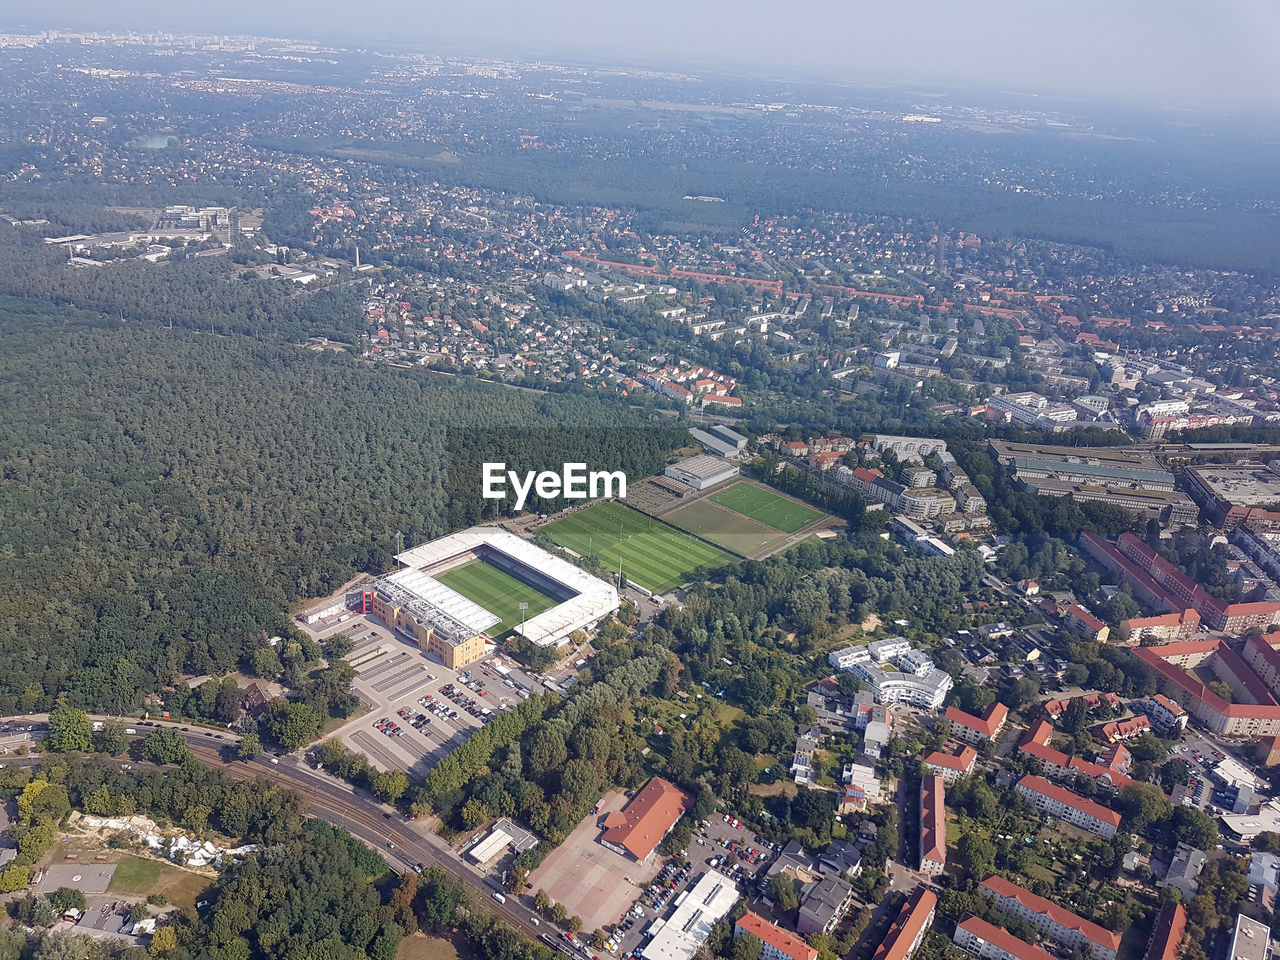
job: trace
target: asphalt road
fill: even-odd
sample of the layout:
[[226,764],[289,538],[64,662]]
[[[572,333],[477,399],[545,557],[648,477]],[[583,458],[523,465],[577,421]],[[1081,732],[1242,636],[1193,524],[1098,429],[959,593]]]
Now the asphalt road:
[[[167,721],[149,721],[150,727],[142,721],[127,718],[91,717],[95,720],[120,720],[138,730],[138,737],[160,726],[179,730],[196,757],[204,764],[234,778],[244,780],[265,780],[293,790],[309,814],[345,830],[378,852],[395,868],[404,873],[418,863],[439,866],[472,889],[472,900],[527,936],[536,940],[545,929],[530,924],[533,908],[521,905],[515,896],[508,894],[506,904],[492,900],[492,890],[481,888],[482,876],[466,865],[440,837],[407,820],[393,809],[356,790],[351,785],[314,770],[295,756],[282,757],[274,765],[267,754],[249,762],[223,757],[234,753],[239,738],[230,733]],[[40,735],[47,730],[47,714],[0,719],[34,725]],[[29,758],[14,759],[25,764],[37,762]]]

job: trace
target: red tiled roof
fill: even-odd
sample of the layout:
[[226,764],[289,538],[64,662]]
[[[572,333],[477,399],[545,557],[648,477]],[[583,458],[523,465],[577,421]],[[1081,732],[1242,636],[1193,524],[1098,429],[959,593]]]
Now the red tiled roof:
[[980,886],[999,896],[1013,899],[1034,913],[1047,915],[1051,920],[1065,928],[1078,931],[1088,940],[1114,952],[1119,950],[1121,936],[1079,916],[1000,877],[993,875],[982,882]]
[[604,841],[624,847],[640,860],[646,859],[682,814],[692,806],[691,798],[671,783],[655,777],[620,811],[608,814],[604,822],[606,829],[602,837]]
[[941,777],[936,775],[923,776],[921,783],[921,811],[920,856],[921,861],[928,860],[945,864],[946,860],[945,844],[946,840],[945,805],[944,784]]
[[1089,816],[1118,828],[1121,821],[1120,814],[1084,797],[1040,777],[1031,774],[1022,776],[1018,785],[1065,804]]
[[795,960],[816,960],[818,951],[799,937],[767,921],[749,909],[736,923],[737,929],[754,936]]
[[964,929],[1020,960],[1054,960],[1047,952],[1014,936],[1007,931],[975,916],[968,916],[957,925],[958,929]]
[[873,960],[906,960],[909,949],[924,928],[937,904],[937,896],[921,885],[909,898],[873,956]]
[[927,765],[932,765],[965,772],[969,770],[976,759],[978,753],[971,747],[965,746],[958,755],[938,751],[934,751],[922,760]]
[[1008,707],[999,702],[994,702],[987,710],[982,717],[978,717],[953,707],[948,707],[945,714],[946,718],[954,724],[959,724],[974,730],[988,738],[994,737],[996,733],[1008,717]]
[[1186,912],[1182,903],[1169,900],[1165,900],[1157,916],[1144,960],[1177,960],[1179,950],[1186,926]]

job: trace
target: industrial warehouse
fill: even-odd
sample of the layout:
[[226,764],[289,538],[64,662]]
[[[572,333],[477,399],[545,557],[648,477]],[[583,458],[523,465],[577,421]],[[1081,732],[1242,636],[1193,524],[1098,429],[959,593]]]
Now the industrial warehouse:
[[508,532],[497,528],[474,527],[407,550],[395,558],[404,568],[380,579],[363,592],[363,610],[412,638],[424,652],[436,655],[447,666],[456,670],[483,657],[490,633],[504,618],[443,583],[438,577],[478,560],[557,601],[553,606],[511,627],[511,631],[543,647],[562,644],[575,630],[590,628],[619,608],[619,594],[614,586]]

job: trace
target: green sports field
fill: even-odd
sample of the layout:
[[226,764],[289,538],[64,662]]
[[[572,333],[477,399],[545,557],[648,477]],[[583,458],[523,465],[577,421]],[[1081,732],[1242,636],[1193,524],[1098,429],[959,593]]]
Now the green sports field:
[[616,571],[621,557],[624,576],[652,591],[660,593],[687,582],[692,571],[699,566],[715,567],[736,561],[732,555],[710,544],[702,542],[675,528],[616,502],[609,501],[596,504],[548,525],[542,530],[560,545],[581,555],[595,554],[609,570]]
[[823,514],[817,510],[765,488],[752,483],[740,481],[723,490],[711,495],[709,499],[751,519],[786,533],[796,532],[821,518]]
[[502,623],[490,629],[489,634],[497,640],[522,623],[522,612],[519,608],[521,601],[529,604],[528,608],[523,614],[526,620],[556,605],[556,601],[482,560],[476,560],[436,576],[437,580],[496,615],[502,617]]
[[744,557],[756,558],[787,538],[787,534],[757,522],[705,498],[699,498],[662,516],[665,521]]

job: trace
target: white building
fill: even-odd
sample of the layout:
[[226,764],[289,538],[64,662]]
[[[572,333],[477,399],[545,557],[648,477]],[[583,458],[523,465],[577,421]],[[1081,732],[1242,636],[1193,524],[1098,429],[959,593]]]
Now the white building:
[[869,660],[871,655],[867,646],[850,646],[833,652],[828,655],[828,663],[835,669],[841,671],[850,671],[854,664]]
[[886,670],[879,666],[868,662],[855,664],[850,671],[869,684],[878,703],[885,704],[902,702],[925,709],[936,709],[941,707],[953,685],[952,678],[943,671],[933,668],[921,676],[894,670]]
[[667,920],[658,919],[648,928],[651,938],[640,954],[645,960],[691,960],[707,939],[715,923],[728,914],[739,898],[735,882],[715,870],[708,870]]
[[872,641],[867,647],[870,657],[878,663],[889,661],[911,652],[910,642],[902,637],[898,637]]
[[1121,821],[1120,814],[1073,792],[1034,775],[1026,775],[1020,780],[1015,789],[1018,794],[1031,802],[1041,811],[1094,834],[1110,839],[1116,833]]

